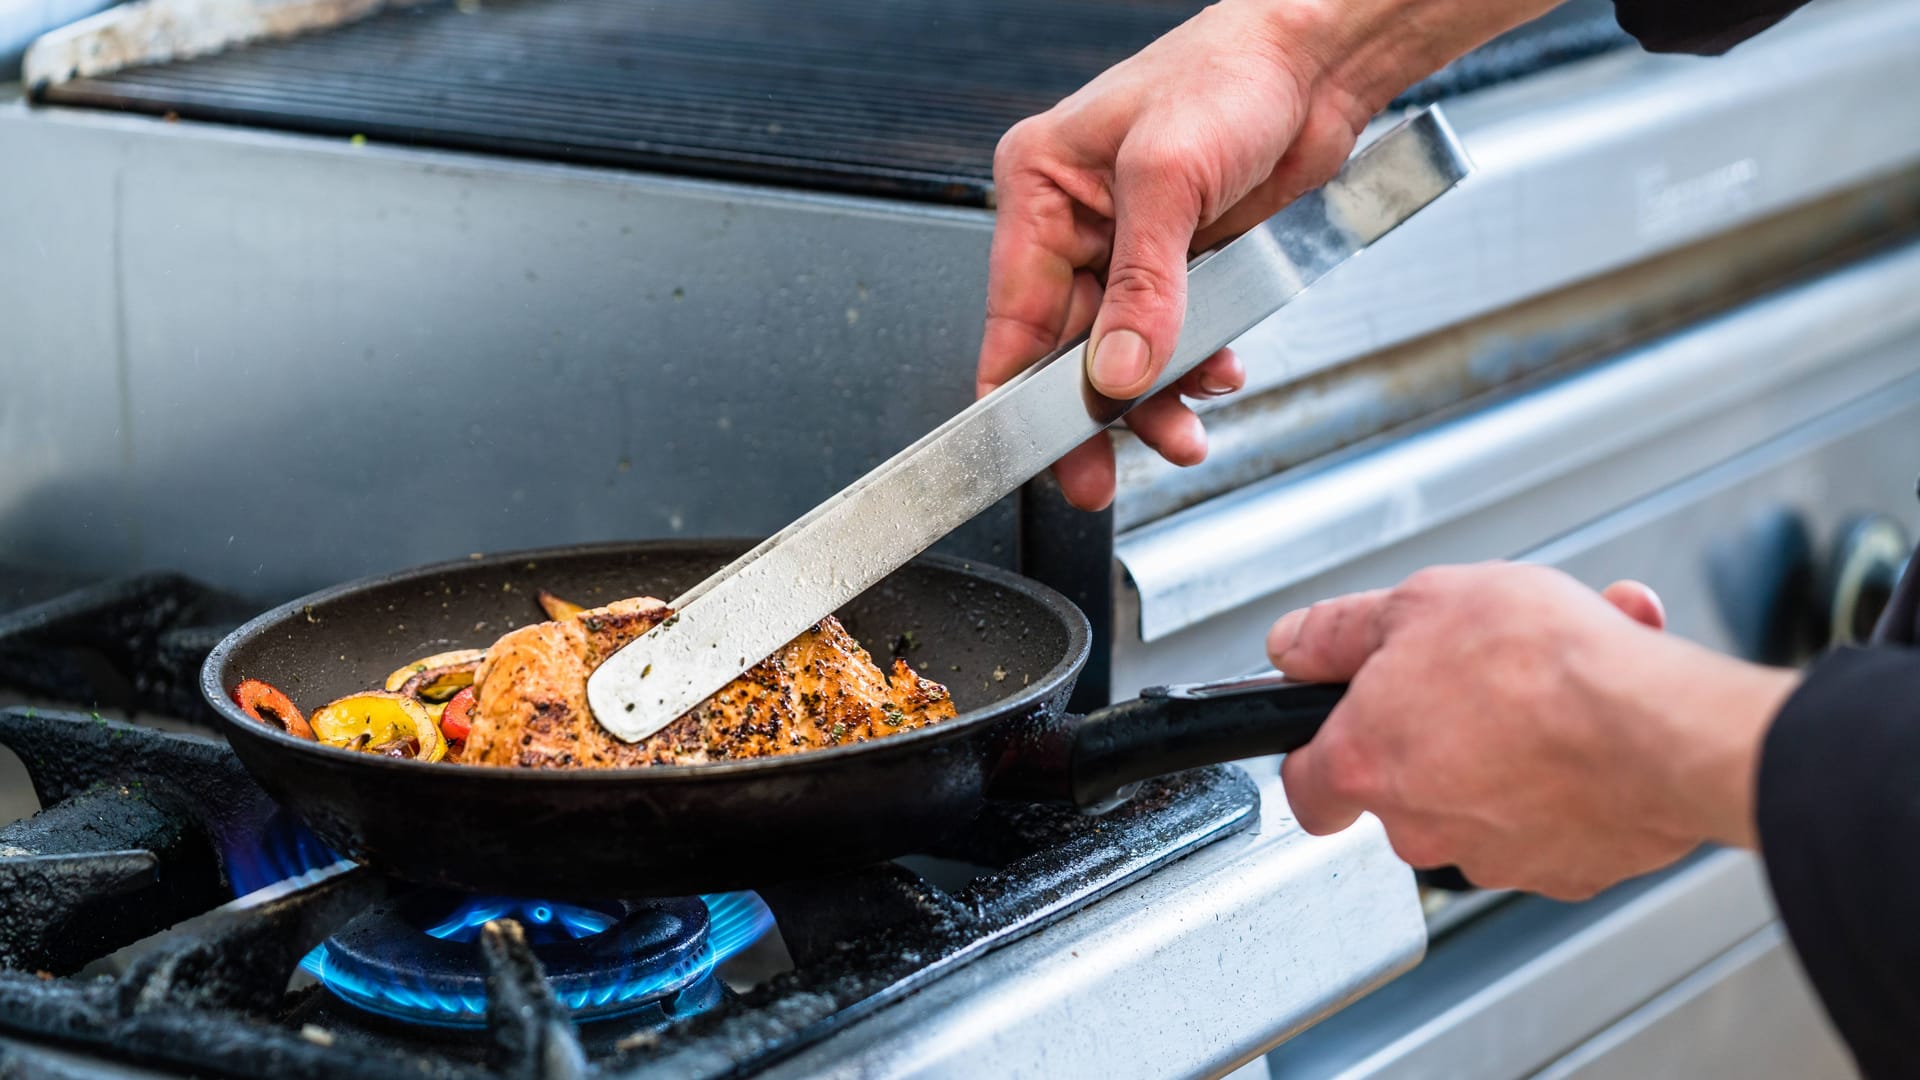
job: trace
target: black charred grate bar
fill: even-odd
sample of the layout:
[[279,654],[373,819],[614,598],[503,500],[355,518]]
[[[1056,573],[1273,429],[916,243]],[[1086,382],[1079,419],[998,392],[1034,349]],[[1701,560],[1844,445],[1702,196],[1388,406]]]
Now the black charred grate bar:
[[0,894],[8,898],[0,922],[0,966],[66,973],[94,958],[216,904],[231,895],[219,865],[218,836],[256,829],[273,808],[221,742],[206,738],[168,734],[94,717],[0,709],[0,741],[23,759],[43,809],[37,815],[0,827]]
[[[294,975],[303,958],[384,906],[403,905],[418,891],[345,863],[275,864],[291,877],[222,904],[247,848],[276,827],[275,808],[218,740],[147,729],[79,713],[0,709],[0,742],[23,757],[45,809],[0,830],[0,887],[10,899],[0,918],[0,1068],[54,1076],[68,1059],[124,1062],[174,1075],[397,1078],[629,1076],[702,1078],[748,1074],[819,1040],[979,955],[1034,931],[1196,848],[1247,827],[1258,817],[1258,788],[1236,768],[1212,767],[1146,786],[1132,803],[1100,819],[1036,807],[996,807],[929,856],[968,880],[944,889],[905,864],[885,864],[852,874],[772,885],[760,891],[776,918],[792,967],[738,994],[722,987],[689,1014],[674,1008],[581,1023],[559,999],[525,926],[511,918],[490,918],[471,942],[487,986],[485,1027],[474,1031],[409,1024],[365,1014]],[[250,886],[262,867],[250,865],[241,881]]]
[[[777,0],[485,0],[394,11],[326,33],[41,88],[42,100],[349,137],[974,205],[990,203],[992,153],[1001,134],[1017,120],[1044,109],[1200,9],[1193,0],[1007,0],[962,4],[925,0],[791,4]],[[1606,1],[1576,0],[1573,8],[1515,32],[1416,90],[1408,100],[1432,101],[1624,44]]]
[[225,633],[259,609],[257,605],[174,574],[153,573],[88,584],[0,568],[0,684],[38,695],[95,707],[204,720],[209,714],[198,690],[198,672],[204,657]]

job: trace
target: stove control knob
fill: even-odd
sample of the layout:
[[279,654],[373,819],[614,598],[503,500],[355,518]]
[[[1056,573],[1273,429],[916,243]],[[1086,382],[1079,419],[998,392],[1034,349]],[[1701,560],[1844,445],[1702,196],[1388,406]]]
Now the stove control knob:
[[1868,514],[1845,523],[1834,549],[1829,570],[1826,611],[1830,645],[1844,645],[1865,642],[1889,601],[1913,547],[1902,524],[1883,514]]

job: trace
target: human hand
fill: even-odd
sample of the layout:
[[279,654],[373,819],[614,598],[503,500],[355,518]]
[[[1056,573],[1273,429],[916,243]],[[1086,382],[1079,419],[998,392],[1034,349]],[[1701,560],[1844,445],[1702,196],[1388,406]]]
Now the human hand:
[[[1002,139],[995,157],[996,216],[977,389],[982,395],[1091,328],[1087,362],[1092,387],[1111,398],[1134,399],[1151,387],[1171,355],[1183,320],[1188,256],[1247,230],[1338,172],[1367,122],[1402,89],[1479,43],[1555,5],[1555,0],[1222,0],[1048,110],[1013,127]],[[1174,464],[1196,465],[1206,454],[1205,429],[1181,397],[1213,398],[1238,390],[1246,379],[1240,362],[1225,350],[1131,412],[1127,423],[1141,439]],[[1106,506],[1115,491],[1111,444],[1103,434],[1064,457],[1055,470],[1067,499],[1088,510]]]
[[1456,866],[1479,886],[1523,889],[1565,899],[1584,898],[1621,879],[1662,867],[1706,840],[1753,846],[1753,786],[1764,732],[1798,679],[1796,673],[1748,664],[1658,632],[1663,623],[1657,598],[1638,583],[1623,582],[1598,595],[1560,572],[1538,566],[1487,564],[1424,570],[1396,588],[1347,596],[1287,614],[1272,627],[1267,646],[1275,666],[1297,680],[1350,682],[1350,689],[1311,744],[1288,756],[1281,767],[1288,796],[1301,827],[1319,835],[1343,829],[1363,811],[1378,816],[1399,856],[1416,867]]

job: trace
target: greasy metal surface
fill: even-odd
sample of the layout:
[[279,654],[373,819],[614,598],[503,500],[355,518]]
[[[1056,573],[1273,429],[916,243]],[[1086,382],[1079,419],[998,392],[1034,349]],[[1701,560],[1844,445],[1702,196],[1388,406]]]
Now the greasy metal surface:
[[1334,837],[1308,838],[1294,823],[1271,761],[1249,766],[1261,790],[1260,825],[1204,847],[1038,933],[965,966],[764,1073],[767,1078],[998,1078],[1015,1075],[1085,1075],[1145,1080],[1177,1076],[1219,1076],[1404,971],[1419,958],[1426,940],[1412,875],[1392,854],[1371,818]]
[[1226,492],[1381,435],[1469,407],[1492,392],[1517,391],[1531,382],[1596,362],[1632,345],[1735,306],[1763,292],[1920,233],[1920,166],[1910,168],[1616,272],[1532,299],[1504,310],[1214,408],[1208,413],[1208,458],[1196,467],[1171,468],[1129,432],[1116,437],[1117,474],[1122,496],[1113,509],[1115,528],[1129,530]]
[[[635,742],[661,730],[757,662],[1125,415],[1134,403],[1111,401],[1090,392],[1084,372],[1087,342],[1083,337],[1021,373],[751,551],[671,601],[676,613],[595,669],[586,686],[596,719],[619,737]],[[1186,315],[1174,350],[1149,393],[1165,389],[1249,328],[1452,189],[1472,168],[1440,112],[1433,108],[1410,117],[1357,153],[1331,181],[1284,207],[1261,227],[1194,261],[1188,271]]]
[[[1179,857],[1214,846],[1255,824],[1261,799],[1250,779],[1236,769],[1215,766],[1150,785],[1136,801],[1095,826],[1065,811],[1036,808],[1015,811],[1031,820],[1009,824],[1037,835],[1052,834],[1053,842],[1001,870],[976,879],[949,899],[934,890],[903,910],[896,905],[895,922],[876,933],[869,931],[712,1014],[713,1018],[672,1030],[637,1054],[608,1064],[608,1071],[644,1076],[698,1076],[764,1068],[901,1000],[914,1000],[1067,915],[1084,918],[1092,902],[1144,876],[1149,881],[1182,865]],[[781,902],[774,900],[775,914],[785,920]],[[989,836],[1004,825],[996,824],[982,831]]]
[[[1677,481],[1745,448],[1919,370],[1920,354],[1885,347],[1920,331],[1920,311],[1909,301],[1920,288],[1920,246],[1911,244],[1741,307],[1553,385],[1415,434],[1333,467],[1250,486],[1125,535],[1116,543],[1117,556],[1137,589],[1140,640],[1152,642],[1332,569],[1541,489],[1566,497],[1588,517]],[[1617,463],[1656,444],[1668,449],[1633,469],[1615,469],[1620,487],[1567,486],[1580,470]]]
[[[406,659],[455,647],[484,647],[509,628],[544,618],[534,598],[541,588],[589,605],[647,592],[675,595],[748,546],[743,542],[664,541],[524,553],[429,567],[331,590],[272,611],[243,627],[209,657],[201,684],[238,756],[267,789],[334,850],[420,881],[516,894],[534,890],[572,897],[675,895],[748,887],[793,874],[872,861],[915,850],[963,827],[977,810],[1004,747],[1023,726],[1051,722],[1065,698],[1087,649],[1084,617],[1054,593],[1006,573],[931,557],[910,564],[841,611],[848,630],[885,658],[890,644],[951,690],[962,715],[920,731],[787,757],[629,770],[535,770],[419,763],[348,752],[297,739],[245,717],[227,696],[242,677],[263,678],[307,708],[376,684]],[[463,807],[461,844],[416,827],[449,807]]]
[[[428,151],[20,103],[0,100],[0,195],[10,239],[34,258],[0,263],[0,312],[11,346],[0,355],[0,559],[107,574],[161,566],[265,598],[467,552],[611,538],[674,535],[767,535],[971,401],[990,221],[986,214]],[[1449,101],[1447,110],[1480,168],[1475,180],[1239,342],[1258,391],[1656,254],[1897,167],[1920,152],[1913,98],[1920,9],[1902,0],[1829,0],[1718,61],[1616,54]],[[1008,565],[1018,544],[1009,508],[998,507],[947,548]],[[430,504],[402,529],[365,527]],[[567,417],[567,439],[549,437],[550,417]]]
[[[798,23],[773,0],[726,0],[697,4],[519,1],[396,13],[323,36],[51,88],[49,100],[376,139],[985,205],[991,200],[991,153],[1001,133],[1021,118],[1044,109],[1199,9],[1194,0],[1012,0],[959,6],[916,0],[879,5],[815,4]],[[1453,66],[1395,103],[1427,103],[1625,43],[1607,4],[1583,0]],[[28,58],[27,85],[127,66],[156,35],[144,5],[50,36]],[[368,0],[285,1],[265,7],[269,15],[323,17],[336,7],[362,12]],[[232,35],[264,19],[245,13],[196,20],[199,35]]]

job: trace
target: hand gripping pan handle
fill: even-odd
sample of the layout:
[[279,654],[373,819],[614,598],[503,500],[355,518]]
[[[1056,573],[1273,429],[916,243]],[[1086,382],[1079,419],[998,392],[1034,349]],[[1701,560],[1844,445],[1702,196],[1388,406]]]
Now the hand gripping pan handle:
[[[588,683],[589,704],[603,727],[630,741],[647,737],[688,711],[741,673],[1124,415],[1136,402],[1109,400],[1093,393],[1084,378],[1085,340],[1037,363],[672,603],[678,614],[622,649],[595,671]],[[1437,108],[1413,115],[1357,153],[1330,183],[1297,199],[1260,227],[1190,263],[1187,315],[1174,354],[1152,391],[1160,391],[1283,306],[1304,288],[1415,214],[1462,179],[1471,166]]]

